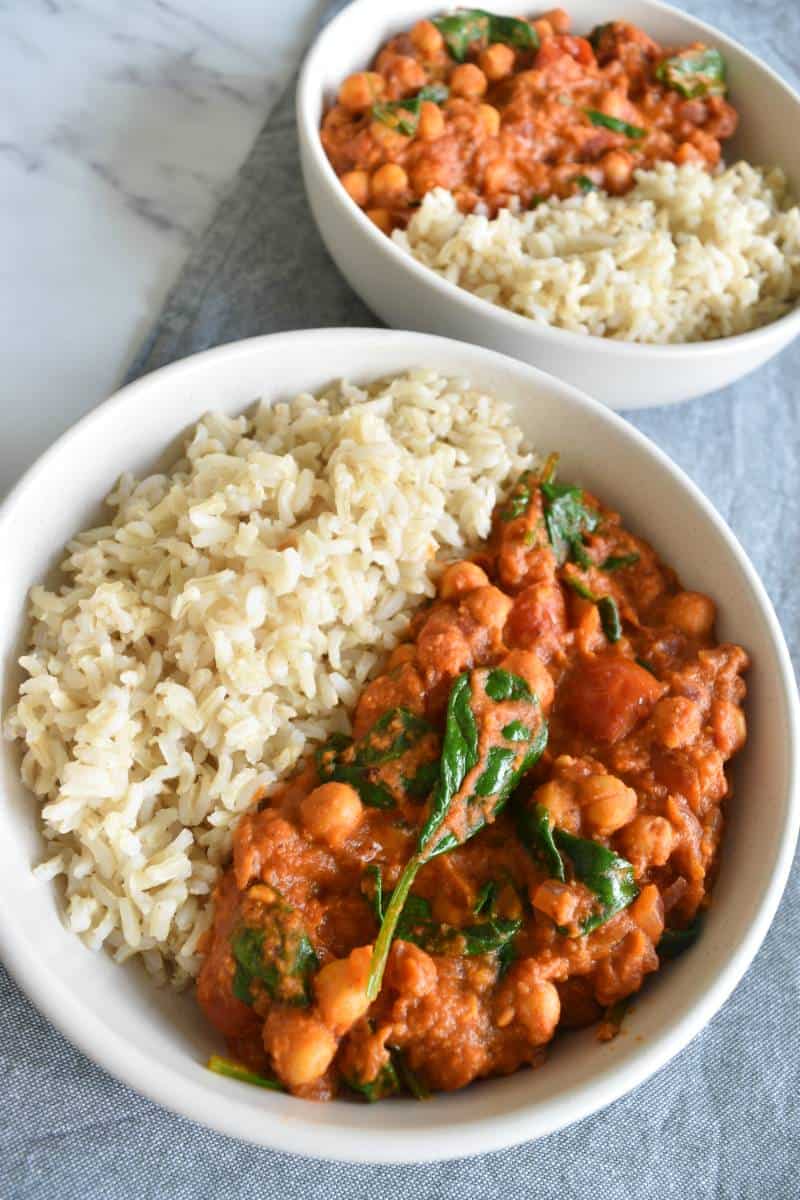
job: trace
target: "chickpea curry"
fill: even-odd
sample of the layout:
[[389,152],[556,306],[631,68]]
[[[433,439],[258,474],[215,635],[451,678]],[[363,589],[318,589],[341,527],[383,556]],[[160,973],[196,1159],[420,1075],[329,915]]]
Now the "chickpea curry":
[[410,31],[391,38],[378,53],[371,69],[348,76],[321,125],[322,145],[349,195],[384,233],[403,226],[426,193],[437,186],[452,191],[462,212],[478,209],[492,215],[513,202],[529,208],[548,196],[564,197],[598,187],[619,195],[634,186],[633,171],[663,161],[700,163],[711,169],[721,161],[721,142],[735,132],[738,114],[726,99],[725,61],[719,51],[699,43],[679,48],[663,47],[630,22],[614,21],[596,27],[586,38],[572,33],[567,12],[557,8],[532,21],[468,10],[417,22]]
[[213,1069],[314,1100],[349,1094],[375,1100],[401,1092],[422,1096],[540,1063],[555,1033],[599,1022],[600,1036],[613,1036],[622,1005],[661,964],[692,941],[713,880],[722,832],[727,760],[745,744],[745,650],[714,638],[715,606],[708,596],[682,589],[674,572],[589,492],[556,480],[554,456],[539,471],[524,474],[494,513],[490,538],[470,560],[450,564],[439,577],[437,599],[417,613],[382,673],[366,685],[355,708],[352,737],[334,736],[282,787],[243,816],[234,838],[233,862],[217,887],[215,918],[198,984],[198,1001],[236,1060],[212,1059]]

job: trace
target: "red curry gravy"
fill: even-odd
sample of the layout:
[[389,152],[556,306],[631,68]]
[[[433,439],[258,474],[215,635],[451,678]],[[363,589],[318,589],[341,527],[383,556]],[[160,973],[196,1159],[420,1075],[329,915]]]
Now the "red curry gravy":
[[[600,1034],[613,1035],[616,1008],[692,934],[697,915],[707,905],[723,828],[723,803],[730,790],[724,765],[745,743],[745,650],[714,639],[715,605],[707,595],[682,589],[674,571],[591,494],[551,480],[526,474],[494,515],[491,536],[473,559],[449,565],[439,579],[437,600],[416,614],[381,674],[366,686],[354,711],[354,740],[334,738],[283,787],[244,816],[235,834],[233,861],[216,890],[216,913],[198,986],[199,1003],[238,1061],[303,1097],[325,1100],[345,1091],[376,1099],[399,1090],[449,1090],[540,1062],[555,1033],[601,1021]],[[453,698],[459,690],[483,765],[496,747],[547,745],[502,806],[472,771],[460,780],[437,839],[450,834],[455,845],[424,864],[414,879],[374,1000],[367,995],[374,947],[388,898],[417,847],[453,746]],[[603,893],[603,882],[617,886],[616,900]],[[489,680],[516,681],[499,693]]]
[[548,196],[564,197],[597,187],[618,195],[634,186],[634,170],[663,161],[700,163],[711,169],[721,161],[721,142],[735,132],[738,114],[725,97],[725,65],[719,52],[700,43],[680,48],[663,47],[631,23],[616,20],[597,27],[587,38],[571,33],[568,13],[554,8],[536,20],[493,19],[468,11],[416,23],[410,31],[391,38],[379,51],[370,70],[355,73],[342,82],[337,101],[324,116],[321,132],[322,145],[347,192],[381,230],[388,233],[405,224],[426,193],[439,186],[452,192],[462,212],[479,208],[491,215],[513,202],[528,208]]

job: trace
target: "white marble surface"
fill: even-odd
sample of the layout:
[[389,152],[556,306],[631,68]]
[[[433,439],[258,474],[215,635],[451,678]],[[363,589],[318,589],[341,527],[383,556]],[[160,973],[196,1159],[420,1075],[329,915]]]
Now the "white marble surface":
[[0,496],[55,437],[113,390],[157,313],[195,238],[200,236],[301,54],[319,6],[317,0],[0,0],[0,362]]

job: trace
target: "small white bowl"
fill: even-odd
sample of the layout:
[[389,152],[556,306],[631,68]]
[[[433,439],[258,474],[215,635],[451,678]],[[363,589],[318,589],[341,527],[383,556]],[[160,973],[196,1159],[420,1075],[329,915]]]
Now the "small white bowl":
[[170,366],[124,389],[65,434],[24,477],[0,510],[3,569],[0,587],[0,702],[5,713],[15,694],[27,591],[59,561],[65,541],[99,517],[99,503],[123,470],[146,471],[209,407],[236,414],[259,397],[269,402],[346,377],[358,383],[420,365],[462,375],[508,399],[522,428],[537,447],[561,451],[564,478],[582,483],[617,508],[679,572],[686,586],[709,590],[718,602],[720,638],[743,642],[753,657],[747,710],[751,737],[738,763],[718,882],[700,943],[649,983],[617,1040],[600,1045],[590,1030],[560,1038],[543,1068],[485,1082],[422,1104],[408,1099],[367,1106],[341,1101],[320,1105],[261,1090],[210,1074],[202,1064],[222,1046],[191,997],[157,989],[138,967],[117,967],[106,954],[89,952],[59,921],[55,885],[34,880],[30,869],[42,855],[37,802],[20,782],[18,747],[0,742],[0,955],[42,1013],[98,1063],[147,1096],[205,1125],[270,1148],[329,1158],[375,1162],[422,1161],[474,1154],[545,1135],[602,1107],[639,1084],[681,1050],[715,1014],[749,965],[767,931],[786,882],[798,830],[798,702],[786,646],[768,597],[737,541],[698,489],[647,439],[603,406],[527,365],[463,343],[410,333],[353,328],[273,335],[213,350]]
[[[353,289],[390,326],[438,333],[513,355],[582,388],[617,410],[672,403],[698,396],[733,382],[771,358],[800,332],[800,307],[761,329],[711,342],[661,346],[627,343],[534,324],[530,319],[480,299],[419,263],[380,232],[347,195],[325,154],[319,135],[321,117],[347,75],[368,65],[385,39],[419,19],[454,6],[443,0],[356,0],[323,30],[307,56],[298,85],[296,103],[303,176],[312,212],[329,253]],[[800,198],[800,97],[769,68],[716,29],[656,0],[622,0],[600,9],[594,0],[572,0],[566,5],[576,31],[585,33],[609,17],[634,22],[665,46],[700,40],[719,47],[726,57],[733,102],[740,112],[740,128],[724,150],[728,162],[743,158],[754,164],[783,167]],[[486,0],[485,9],[506,13],[520,9],[508,0]],[[524,11],[536,11],[529,2]]]

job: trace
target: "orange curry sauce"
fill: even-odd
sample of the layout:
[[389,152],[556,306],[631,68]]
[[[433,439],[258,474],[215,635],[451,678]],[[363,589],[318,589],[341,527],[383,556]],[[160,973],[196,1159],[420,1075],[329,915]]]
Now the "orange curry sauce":
[[[619,195],[634,185],[633,170],[652,166],[659,161],[698,162],[712,168],[720,162],[722,141],[736,131],[737,113],[724,98],[724,81],[692,87],[665,83],[662,64],[671,56],[703,53],[701,43],[679,49],[662,47],[636,26],[618,20],[598,27],[588,38],[571,34],[568,14],[559,8],[528,24],[539,47],[520,48],[484,37],[467,44],[463,62],[456,61],[436,23],[423,19],[408,32],[391,38],[376,56],[372,69],[351,75],[342,83],[336,104],[324,115],[321,133],[323,147],[349,195],[385,233],[404,226],[424,195],[436,186],[451,190],[462,212],[481,207],[492,215],[516,199],[526,208],[547,196],[565,197],[596,186]],[[444,84],[439,101],[424,99],[405,111],[396,102],[415,99],[423,89]],[[611,118],[612,129],[602,124],[603,116]]]
[[[378,1097],[393,1089],[399,1063],[419,1088],[448,1090],[539,1062],[557,1030],[586,1026],[639,989],[667,951],[664,930],[685,930],[707,902],[723,825],[722,804],[730,790],[724,763],[744,745],[745,650],[714,640],[715,605],[709,596],[682,590],[675,573],[592,496],[573,488],[586,517],[581,534],[566,545],[553,538],[551,503],[537,478],[528,476],[495,512],[491,538],[472,561],[450,565],[440,578],[437,599],[418,613],[381,674],[366,686],[355,710],[353,753],[387,711],[400,709],[419,726],[402,753],[368,772],[390,806],[373,807],[362,788],[329,778],[337,750],[325,751],[243,818],[235,834],[233,862],[217,888],[215,919],[198,985],[199,1003],[238,1061],[278,1080],[299,1096],[325,1100],[348,1088]],[[378,927],[374,906],[378,866],[385,896],[413,854],[430,803],[428,787],[409,789],[408,782],[436,771],[442,750],[445,710],[455,680],[468,672],[474,700],[488,669],[499,666],[528,684],[550,729],[546,749],[502,813],[468,841],[423,865],[411,889],[424,924],[393,940],[380,993],[370,1004],[365,989]],[[623,908],[587,933],[581,928],[598,908],[597,895],[568,868],[561,881],[523,835],[520,820],[542,812],[552,828],[612,850],[624,860],[633,886]],[[515,931],[502,952],[477,953],[464,931],[486,920]],[[472,703],[480,737],[492,733],[492,706]],[[500,722],[507,736],[516,710],[511,700]],[[465,810],[458,802],[450,820],[454,829]]]

